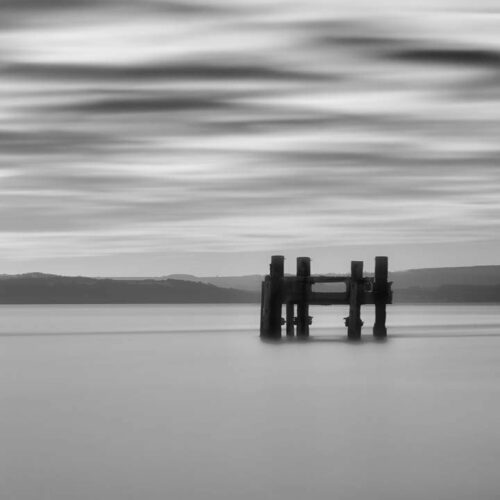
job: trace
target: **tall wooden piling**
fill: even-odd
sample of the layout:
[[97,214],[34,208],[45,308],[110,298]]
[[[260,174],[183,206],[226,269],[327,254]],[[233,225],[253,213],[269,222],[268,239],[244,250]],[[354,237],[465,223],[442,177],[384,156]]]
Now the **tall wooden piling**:
[[387,336],[386,321],[386,304],[389,298],[388,273],[388,257],[382,256],[377,256],[375,259],[375,275],[374,288],[375,316],[375,321],[373,329],[373,334],[375,337],[382,338]]
[[300,299],[297,303],[297,337],[305,337],[309,336],[309,305],[311,288],[309,280],[311,274],[310,257],[297,257],[297,278],[301,292],[300,295]]
[[360,315],[361,303],[361,296],[363,292],[363,261],[351,261],[351,272],[349,296],[349,303],[348,332],[348,338],[355,340],[360,339],[362,323]]
[[287,302],[286,305],[286,335],[289,337],[293,337],[295,332],[294,321],[294,306],[293,302]]
[[260,335],[264,337],[264,333],[266,330],[268,321],[267,316],[267,306],[266,302],[267,298],[266,279],[261,284],[261,303],[260,326]]
[[276,255],[271,257],[270,272],[263,284],[263,298],[261,304],[261,336],[271,338],[281,338],[281,326],[282,320],[281,316],[284,273],[284,256]]

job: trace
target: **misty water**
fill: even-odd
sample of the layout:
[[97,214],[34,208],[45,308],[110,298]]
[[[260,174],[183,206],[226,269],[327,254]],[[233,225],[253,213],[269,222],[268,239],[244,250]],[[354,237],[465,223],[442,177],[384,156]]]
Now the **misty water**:
[[320,499],[498,499],[500,485],[500,307],[491,305],[393,305],[388,312],[389,339],[375,342],[371,337],[372,310],[366,306],[363,341],[347,343],[342,320],[346,308],[316,308],[310,341],[263,342],[258,337],[258,305],[161,305],[149,306],[0,306],[0,498],[7,500],[161,500]]

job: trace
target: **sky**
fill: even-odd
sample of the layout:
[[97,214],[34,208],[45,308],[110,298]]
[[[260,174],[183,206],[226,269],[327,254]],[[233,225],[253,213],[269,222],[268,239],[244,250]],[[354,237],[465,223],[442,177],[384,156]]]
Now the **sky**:
[[0,0],[0,273],[43,272],[100,276],[153,276],[181,273],[204,275],[237,275],[267,272],[270,254],[285,254],[290,273],[297,255],[311,255],[313,272],[347,272],[350,259],[365,259],[369,270],[375,255],[389,255],[391,269],[500,263],[500,7],[496,0],[379,0],[307,0],[210,0]]

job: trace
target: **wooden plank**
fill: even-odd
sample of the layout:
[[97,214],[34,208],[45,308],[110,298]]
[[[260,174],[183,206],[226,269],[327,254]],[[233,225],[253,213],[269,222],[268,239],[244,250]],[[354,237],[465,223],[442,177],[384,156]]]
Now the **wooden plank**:
[[346,292],[311,292],[310,297],[309,304],[314,305],[345,305],[349,304],[349,294]]
[[334,277],[317,275],[313,275],[310,277],[310,281],[312,284],[319,283],[346,283],[348,282],[350,278],[348,277]]

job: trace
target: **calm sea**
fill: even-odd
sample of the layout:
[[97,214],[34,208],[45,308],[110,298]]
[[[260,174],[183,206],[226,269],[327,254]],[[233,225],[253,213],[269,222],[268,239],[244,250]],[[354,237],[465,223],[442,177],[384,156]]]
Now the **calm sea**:
[[363,342],[346,343],[342,319],[346,308],[314,308],[315,321],[310,341],[262,342],[258,336],[259,308],[253,305],[192,305],[142,306],[0,306],[0,496],[1,500],[241,500],[268,499],[391,500],[500,499],[500,306],[478,305],[391,306],[388,312],[389,340],[377,343],[369,337],[373,318],[367,306]]

